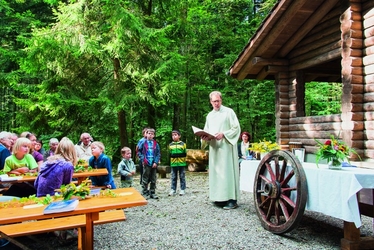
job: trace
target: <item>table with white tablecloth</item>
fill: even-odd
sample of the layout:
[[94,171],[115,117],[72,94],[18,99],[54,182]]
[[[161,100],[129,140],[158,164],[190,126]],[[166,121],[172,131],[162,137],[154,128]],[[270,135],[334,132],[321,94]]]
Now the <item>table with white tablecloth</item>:
[[[322,213],[326,215],[341,219],[347,222],[353,222],[358,229],[361,225],[361,221],[358,200],[356,194],[363,189],[374,189],[374,170],[361,168],[349,167],[344,167],[340,170],[332,170],[328,169],[327,165],[319,164],[319,168],[315,163],[302,163],[306,176],[307,180],[308,200],[307,198],[306,209],[308,210]],[[240,183],[240,189],[244,191],[253,192],[254,179],[260,161],[254,160],[249,160],[241,162]]]

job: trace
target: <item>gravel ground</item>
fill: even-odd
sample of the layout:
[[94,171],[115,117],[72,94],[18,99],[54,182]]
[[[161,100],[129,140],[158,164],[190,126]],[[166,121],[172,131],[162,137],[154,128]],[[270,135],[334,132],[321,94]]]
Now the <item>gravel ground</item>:
[[[340,240],[343,236],[343,221],[315,212],[305,211],[298,228],[281,236],[272,233],[263,229],[255,211],[252,193],[242,192],[241,198],[238,202],[239,207],[234,210],[225,210],[212,204],[208,197],[208,173],[202,173],[186,172],[187,184],[186,195],[169,197],[170,179],[158,179],[156,192],[160,198],[159,200],[150,200],[147,206],[125,209],[127,220],[123,222],[113,223],[95,226],[95,236],[94,249],[143,249],[147,250],[176,249],[286,249],[340,249]],[[46,249],[46,246],[56,250],[76,249],[76,241],[68,245],[62,246],[52,234],[36,235],[33,240],[27,237],[18,238],[21,242],[32,249]],[[362,235],[367,236],[373,235],[371,218],[363,217]],[[1,249],[18,249],[15,245],[9,244]],[[139,179],[135,179],[136,188],[140,191]]]

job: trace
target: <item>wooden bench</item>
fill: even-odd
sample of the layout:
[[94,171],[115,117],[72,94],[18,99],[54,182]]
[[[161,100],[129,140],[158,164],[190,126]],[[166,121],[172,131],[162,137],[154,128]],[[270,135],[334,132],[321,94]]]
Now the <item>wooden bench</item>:
[[[74,216],[62,217],[51,219],[35,221],[13,224],[4,225],[0,226],[0,235],[20,247],[24,249],[28,249],[27,247],[15,240],[9,237],[16,237],[27,236],[35,234],[39,234],[49,232],[64,230],[78,228],[79,231],[78,236],[78,249],[82,249],[81,231],[80,233],[81,228],[85,227],[86,222],[85,215],[76,215]],[[94,225],[98,225],[107,223],[123,221],[127,219],[123,210],[109,210],[111,211],[100,212],[98,220],[94,221]]]

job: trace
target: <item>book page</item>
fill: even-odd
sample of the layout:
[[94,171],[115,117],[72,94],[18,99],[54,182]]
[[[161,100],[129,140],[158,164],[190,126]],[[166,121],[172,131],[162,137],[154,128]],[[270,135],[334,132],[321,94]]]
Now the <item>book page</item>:
[[209,140],[215,139],[215,136],[201,129],[194,126],[192,126],[192,127],[194,134],[200,137],[205,135],[206,136],[207,136]]

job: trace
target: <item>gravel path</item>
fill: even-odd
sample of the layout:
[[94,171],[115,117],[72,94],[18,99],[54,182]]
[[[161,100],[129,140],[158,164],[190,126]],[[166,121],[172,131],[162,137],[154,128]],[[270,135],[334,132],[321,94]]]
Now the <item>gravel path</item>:
[[[187,184],[186,195],[169,197],[170,179],[158,179],[157,188],[157,193],[160,198],[159,200],[150,200],[147,206],[125,209],[127,221],[95,226],[95,240],[94,245],[95,249],[137,249],[141,250],[184,249],[326,249],[340,249],[340,240],[343,236],[343,221],[318,213],[306,211],[298,228],[289,233],[279,236],[263,229],[256,214],[253,201],[252,193],[242,192],[241,198],[238,202],[239,207],[234,210],[225,210],[212,204],[208,197],[208,173],[186,172]],[[36,237],[40,241],[48,244],[49,248],[64,250],[76,248],[76,242],[62,247],[52,234],[43,234]],[[363,217],[363,225],[361,229],[361,234],[367,236],[372,234],[371,218]],[[26,237],[23,237],[19,240],[32,249],[45,249],[45,247]],[[2,249],[19,249],[10,244]],[[140,191],[139,180],[135,179],[136,187]]]

